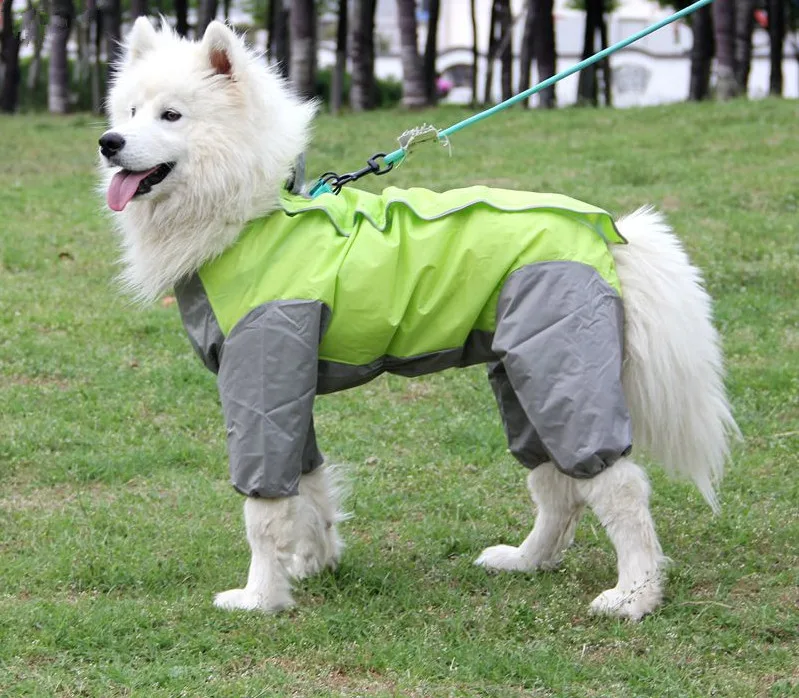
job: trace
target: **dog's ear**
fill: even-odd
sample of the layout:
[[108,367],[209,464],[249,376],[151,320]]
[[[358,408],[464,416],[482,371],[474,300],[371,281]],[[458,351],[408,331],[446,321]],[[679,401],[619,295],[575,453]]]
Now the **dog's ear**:
[[127,41],[127,59],[131,62],[137,60],[154,48],[157,38],[157,33],[150,21],[145,16],[140,16],[136,20],[129,34]]
[[217,21],[212,21],[207,27],[202,40],[202,46],[210,66],[216,74],[232,76],[235,74],[240,54],[243,50],[242,42],[233,31],[224,23]]

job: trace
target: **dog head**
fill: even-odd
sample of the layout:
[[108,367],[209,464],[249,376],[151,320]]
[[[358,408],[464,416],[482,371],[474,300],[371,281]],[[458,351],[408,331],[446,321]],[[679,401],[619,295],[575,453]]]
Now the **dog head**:
[[242,220],[267,212],[268,202],[274,202],[298,155],[305,149],[314,106],[297,100],[281,78],[226,25],[212,21],[200,42],[186,41],[167,28],[157,32],[146,18],[137,19],[128,37],[109,97],[110,129],[99,138],[101,159],[106,168],[106,201],[116,213],[146,207],[149,218],[157,219],[159,206],[170,219],[181,210],[193,210],[205,221],[222,213],[229,221]]

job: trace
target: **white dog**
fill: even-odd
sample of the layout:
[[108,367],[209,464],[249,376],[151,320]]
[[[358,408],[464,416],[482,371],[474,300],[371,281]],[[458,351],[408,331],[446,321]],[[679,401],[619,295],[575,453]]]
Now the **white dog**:
[[[132,29],[109,99],[111,128],[100,138],[108,200],[123,236],[125,285],[141,300],[150,301],[176,286],[185,326],[205,363],[217,373],[228,426],[233,484],[246,496],[244,512],[252,558],[246,587],[219,593],[214,603],[221,608],[275,611],[292,605],[291,581],[337,563],[342,547],[337,531],[340,493],[333,472],[321,465],[310,414],[314,394],[359,384],[387,370],[411,375],[486,360],[513,454],[532,469],[527,482],[538,512],[533,530],[519,546],[500,545],[484,549],[476,563],[492,570],[529,571],[554,567],[570,543],[585,505],[598,515],[618,553],[618,583],[592,601],[591,610],[638,620],[661,603],[663,557],[648,508],[649,486],[644,472],[629,457],[631,443],[672,472],[692,479],[713,509],[731,434],[737,432],[724,392],[722,358],[701,276],[659,214],[645,209],[615,223],[603,211],[563,197],[473,188],[439,195],[395,190],[383,198],[348,190],[311,199],[285,192],[295,162],[307,147],[314,106],[296,99],[283,81],[226,26],[213,21],[200,42],[188,42],[139,18]],[[382,259],[394,271],[415,255],[423,257],[413,284],[389,272],[369,273]],[[472,289],[508,249],[511,255],[484,298]],[[429,281],[457,268],[454,288]],[[303,268],[282,265],[292,254],[303,257]],[[475,244],[464,254],[452,249]],[[257,275],[268,265],[267,281]]]

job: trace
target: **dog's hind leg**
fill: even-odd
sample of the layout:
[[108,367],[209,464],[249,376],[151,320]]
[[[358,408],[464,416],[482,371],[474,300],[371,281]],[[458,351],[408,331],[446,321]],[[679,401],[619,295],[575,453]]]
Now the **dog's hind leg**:
[[584,505],[577,492],[577,481],[557,470],[552,463],[547,462],[533,469],[528,478],[528,489],[537,509],[537,514],[533,530],[519,547],[504,545],[493,546],[484,550],[475,563],[489,569],[528,572],[538,569],[553,569],[560,563],[564,551],[571,545]]
[[574,481],[580,496],[595,513],[605,528],[617,553],[618,579],[616,586],[600,594],[591,604],[591,611],[637,620],[659,607],[662,597],[662,572],[665,561],[649,509],[649,483],[640,467],[627,458],[623,458],[592,479]]
[[591,604],[591,611],[637,620],[656,609],[662,598],[662,569],[665,561],[649,510],[649,484],[643,471],[629,459],[623,458],[592,479],[578,479],[562,474],[549,462],[532,470],[528,478],[529,490],[538,510],[533,530],[519,547],[500,545],[486,548],[474,563],[490,569],[529,572],[538,569],[551,569],[559,563],[565,550],[572,542],[577,524],[586,504],[593,510],[605,528],[615,548],[618,561],[618,580],[616,586],[600,594]]
[[277,498],[247,498],[244,507],[246,533],[251,551],[251,560],[246,587],[242,589],[232,589],[215,595],[214,606],[228,610],[259,610],[265,612],[274,612],[293,606],[290,566],[296,546],[296,530],[295,526],[298,497]]

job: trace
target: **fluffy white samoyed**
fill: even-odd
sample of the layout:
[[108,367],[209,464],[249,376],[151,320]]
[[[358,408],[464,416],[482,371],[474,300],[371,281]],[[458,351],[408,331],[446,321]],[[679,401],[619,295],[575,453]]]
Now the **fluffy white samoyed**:
[[[336,306],[323,295],[268,301],[227,321],[232,292],[216,288],[233,249],[251,274],[255,263],[276,264],[303,235],[316,242],[299,244],[308,259],[329,249],[357,250],[360,240],[376,245],[394,235],[407,246],[432,235],[414,235],[430,221],[413,215],[413,194],[394,191],[394,228],[377,226],[367,215],[357,233],[315,223],[287,234],[307,214],[287,215],[282,202],[296,162],[308,145],[314,106],[297,98],[282,79],[226,25],[212,21],[200,42],[189,42],[141,17],[132,28],[109,98],[110,128],[100,139],[107,200],[122,236],[124,285],[139,299],[148,302],[177,287],[184,323],[203,361],[218,374],[228,426],[233,484],[243,495],[247,537],[252,555],[246,586],[217,594],[218,608],[274,611],[292,606],[291,581],[335,565],[340,557],[340,486],[332,469],[323,465],[315,443],[310,412],[314,394],[358,385],[386,370],[413,375],[483,360],[488,364],[512,452],[531,469],[527,483],[538,513],[533,530],[519,546],[499,545],[485,549],[475,563],[490,570],[529,571],[554,567],[570,544],[584,507],[590,506],[606,529],[618,556],[618,582],[591,602],[591,611],[638,619],[657,608],[662,598],[664,559],[649,510],[649,485],[643,470],[630,459],[630,444],[673,473],[692,479],[712,508],[735,426],[724,391],[722,355],[701,276],[659,213],[645,208],[615,223],[606,215],[562,197],[481,189],[481,201],[495,207],[496,231],[525,220],[490,202],[501,196],[561,202],[583,225],[549,210],[546,228],[564,229],[593,248],[602,240],[597,264],[552,261],[520,266],[500,285],[488,311],[496,326],[477,326],[454,349],[444,344],[422,357],[390,351],[370,362],[323,359],[316,347],[333,335],[345,337],[342,316],[367,326],[382,294],[347,294],[347,285],[368,272],[353,251],[336,274]],[[412,317],[420,334],[438,331],[446,322],[422,328],[420,316],[437,311],[421,280],[413,288],[399,325]],[[318,205],[333,207],[349,197],[373,207],[378,198],[349,189],[338,197],[326,193]],[[270,267],[269,275],[295,285],[303,274]],[[373,332],[351,335],[354,356]],[[455,219],[464,240],[473,227],[468,216]],[[618,237],[613,245],[595,234],[598,226]],[[448,195],[429,195],[428,205],[434,208]],[[252,221],[273,232],[258,237]],[[263,251],[279,239],[281,253]],[[557,308],[556,319],[539,319]],[[403,292],[398,284],[384,296]],[[494,240],[494,231],[475,239]],[[543,322],[546,332],[528,329]]]

